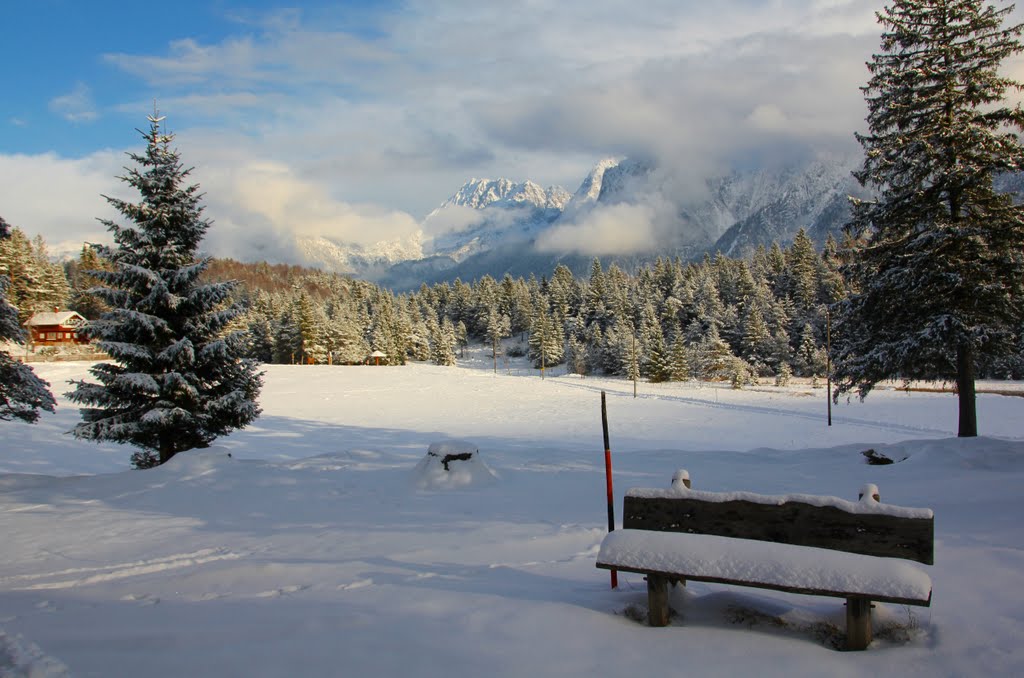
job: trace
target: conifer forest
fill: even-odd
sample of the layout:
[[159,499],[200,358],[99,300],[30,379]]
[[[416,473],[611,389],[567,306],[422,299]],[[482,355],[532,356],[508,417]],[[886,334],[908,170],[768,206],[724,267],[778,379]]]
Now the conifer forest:
[[[696,379],[727,382],[736,387],[767,380],[783,383],[791,376],[826,378],[829,306],[846,297],[849,286],[842,273],[843,249],[830,238],[819,251],[802,230],[790,245],[758,249],[750,259],[738,259],[719,254],[694,263],[664,257],[630,272],[595,258],[588,276],[577,277],[561,264],[549,276],[522,278],[484,276],[471,282],[442,283],[399,294],[365,281],[300,266],[213,259],[206,274],[211,280],[240,280],[234,294],[244,310],[230,328],[248,331],[247,356],[266,363],[347,365],[363,363],[374,350],[386,354],[380,364],[402,365],[411,360],[451,366],[469,341],[485,343],[493,352],[495,369],[502,369],[504,356],[528,354],[535,368],[554,369],[580,375],[605,374],[658,382]],[[104,303],[88,292],[95,283],[89,272],[105,267],[92,248],[85,247],[78,258],[61,265],[50,262],[45,243],[14,228],[10,239],[0,242],[0,271],[11,272],[11,299],[24,318],[35,308],[66,307],[94,320],[104,309]],[[988,377],[1021,378],[1024,363],[1019,356],[992,365]]]

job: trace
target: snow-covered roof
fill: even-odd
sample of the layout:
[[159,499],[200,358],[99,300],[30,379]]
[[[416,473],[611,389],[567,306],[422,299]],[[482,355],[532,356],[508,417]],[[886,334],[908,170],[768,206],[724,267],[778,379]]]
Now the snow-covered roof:
[[387,354],[378,350],[376,350],[369,354],[369,357],[374,358],[378,358],[387,357]]
[[25,326],[46,326],[55,325],[73,328],[79,327],[86,322],[85,318],[76,312],[72,311],[60,311],[58,312],[41,312],[33,314],[25,323]]

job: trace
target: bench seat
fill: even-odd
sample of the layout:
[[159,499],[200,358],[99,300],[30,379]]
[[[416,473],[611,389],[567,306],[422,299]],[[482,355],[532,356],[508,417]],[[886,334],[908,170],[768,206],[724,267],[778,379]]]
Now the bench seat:
[[930,605],[932,588],[931,577],[917,567],[902,559],[863,555],[812,547],[709,535],[629,529],[621,529],[608,534],[602,543],[597,561],[597,567],[660,576],[669,580],[680,579],[751,586],[797,593],[848,598],[864,598],[877,601],[924,606]]

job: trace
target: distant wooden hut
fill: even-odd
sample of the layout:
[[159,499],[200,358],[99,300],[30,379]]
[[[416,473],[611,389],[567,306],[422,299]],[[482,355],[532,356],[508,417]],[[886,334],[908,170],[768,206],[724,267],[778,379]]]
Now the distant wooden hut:
[[381,359],[386,359],[388,355],[378,350],[374,350],[366,359],[366,364],[379,365],[381,364]]
[[29,340],[36,346],[53,346],[86,344],[90,341],[79,332],[88,320],[75,311],[60,311],[56,306],[52,312],[35,313],[24,324],[29,332]]

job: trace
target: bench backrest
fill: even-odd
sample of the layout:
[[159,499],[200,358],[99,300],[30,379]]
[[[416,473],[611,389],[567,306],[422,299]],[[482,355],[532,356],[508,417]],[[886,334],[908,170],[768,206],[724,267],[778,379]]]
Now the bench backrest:
[[698,497],[652,496],[634,496],[628,493],[624,501],[623,528],[705,534],[808,546],[875,556],[903,558],[930,565],[934,563],[934,520],[929,510],[926,517],[909,517],[882,512],[849,511],[834,505],[819,505],[790,500],[774,503],[733,499],[718,501]]

